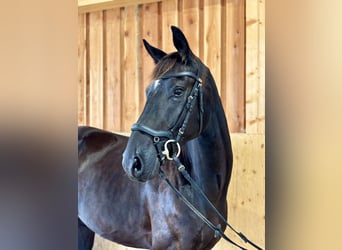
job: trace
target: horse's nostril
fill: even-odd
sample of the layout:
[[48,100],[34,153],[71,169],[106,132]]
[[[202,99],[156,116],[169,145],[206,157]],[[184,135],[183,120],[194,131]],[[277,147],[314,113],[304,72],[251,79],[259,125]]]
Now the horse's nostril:
[[138,176],[139,178],[142,174],[142,165],[140,159],[138,157],[134,157],[132,169],[132,175],[137,178]]

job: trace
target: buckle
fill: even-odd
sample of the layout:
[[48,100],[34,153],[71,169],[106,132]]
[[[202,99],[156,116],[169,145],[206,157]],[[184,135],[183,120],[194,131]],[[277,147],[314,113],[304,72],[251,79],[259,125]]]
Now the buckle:
[[[171,139],[167,141],[166,141],[164,145],[164,150],[162,152],[163,156],[164,154],[165,156],[168,160],[173,160],[173,157],[178,157],[180,154],[181,150],[180,146],[178,142],[175,141],[177,140]],[[175,155],[170,156],[170,152],[168,148],[168,144],[170,143],[175,143],[177,147],[177,153],[173,154]]]

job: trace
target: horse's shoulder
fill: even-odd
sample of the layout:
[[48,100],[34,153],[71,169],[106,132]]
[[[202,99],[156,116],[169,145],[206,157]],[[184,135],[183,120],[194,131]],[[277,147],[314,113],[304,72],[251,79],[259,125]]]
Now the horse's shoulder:
[[123,139],[123,136],[121,136],[111,132],[96,128],[87,126],[79,126],[78,129],[78,151],[79,157],[84,154],[87,154],[99,151],[105,147],[114,144]]

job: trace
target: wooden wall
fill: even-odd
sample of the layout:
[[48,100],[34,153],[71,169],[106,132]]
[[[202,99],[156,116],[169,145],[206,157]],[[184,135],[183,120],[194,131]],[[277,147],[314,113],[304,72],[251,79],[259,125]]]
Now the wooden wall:
[[171,25],[177,25],[183,30],[193,50],[211,70],[216,81],[228,119],[231,132],[244,132],[249,129],[246,125],[257,127],[259,123],[263,123],[264,115],[259,112],[260,101],[252,95],[246,85],[253,85],[252,92],[259,90],[251,81],[257,80],[258,75],[256,65],[245,67],[246,55],[246,49],[254,49],[253,41],[247,41],[249,46],[245,48],[246,34],[245,18],[246,6],[245,1],[211,0],[190,1],[180,0],[165,0],[160,2],[132,5],[79,14],[80,31],[79,36],[79,58],[80,62],[79,71],[79,124],[86,124],[122,132],[129,131],[130,127],[142,110],[145,100],[144,89],[150,81],[150,75],[154,64],[142,46],[142,38],[146,39],[152,44],[168,52],[175,51],[172,41]]
[[[90,125],[108,130],[129,133],[131,124],[136,121],[144,105],[145,99],[144,89],[149,83],[154,63],[143,48],[142,37],[166,52],[175,51],[172,41],[171,25],[179,26],[185,34],[192,49],[210,69],[216,81],[226,113],[232,137],[234,156],[234,168],[228,196],[229,206],[229,220],[238,230],[243,232],[263,248],[265,244],[265,162],[264,158],[265,146],[265,42],[264,38],[265,26],[265,0],[200,0],[196,1],[180,0],[136,0],[132,1],[122,0],[79,0],[79,44],[78,121],[79,125]],[[128,249],[98,238],[96,244],[96,250]],[[215,249],[230,249],[230,245],[221,240]],[[234,239],[233,234],[227,233]]]

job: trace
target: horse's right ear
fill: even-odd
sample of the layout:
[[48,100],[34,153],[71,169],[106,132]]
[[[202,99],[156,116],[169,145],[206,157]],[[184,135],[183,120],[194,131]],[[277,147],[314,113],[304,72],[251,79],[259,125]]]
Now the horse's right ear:
[[157,64],[161,58],[165,56],[166,54],[166,53],[159,49],[152,46],[144,39],[143,38],[143,42],[146,49],[149,54],[153,59],[155,64]]

